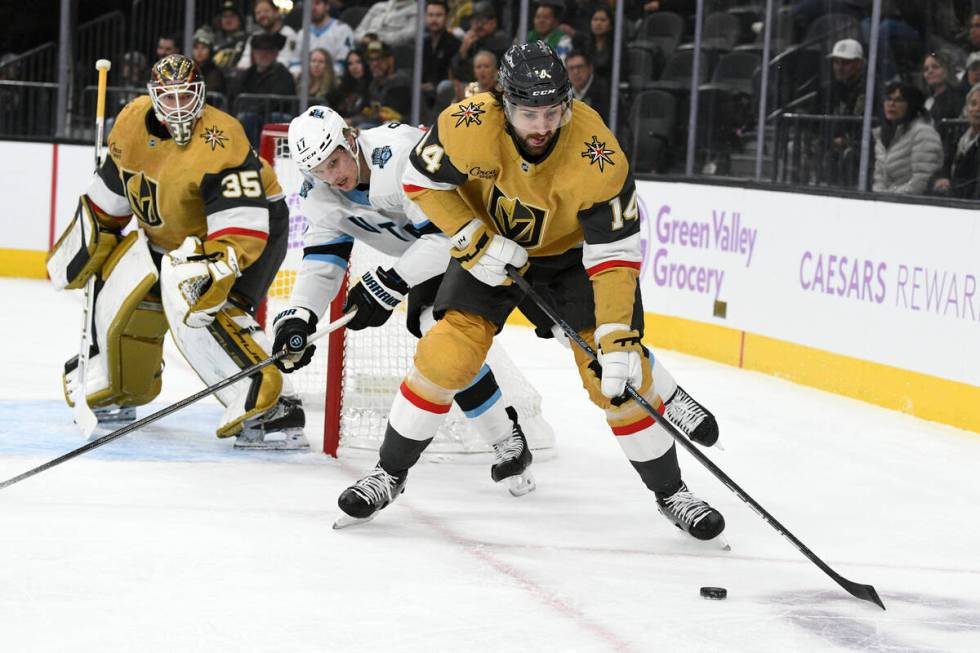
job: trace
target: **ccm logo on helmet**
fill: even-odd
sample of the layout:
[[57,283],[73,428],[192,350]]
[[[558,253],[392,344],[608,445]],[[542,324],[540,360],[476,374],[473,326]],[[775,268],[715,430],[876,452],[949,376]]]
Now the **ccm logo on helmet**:
[[547,95],[551,94],[555,92],[554,89],[548,89],[544,90],[532,91],[531,95],[534,96],[538,96]]

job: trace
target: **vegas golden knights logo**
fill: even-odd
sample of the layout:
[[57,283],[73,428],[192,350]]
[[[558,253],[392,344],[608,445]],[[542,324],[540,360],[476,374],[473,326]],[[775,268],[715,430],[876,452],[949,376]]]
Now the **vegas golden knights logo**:
[[547,214],[546,210],[526,204],[518,198],[510,198],[503,194],[495,184],[491,193],[488,210],[491,217],[501,234],[526,248],[533,248],[539,244],[542,230]]
[[130,206],[138,220],[145,225],[151,227],[158,226],[163,223],[158,210],[157,193],[157,182],[144,176],[142,172],[136,173],[122,170],[123,182],[126,188]]

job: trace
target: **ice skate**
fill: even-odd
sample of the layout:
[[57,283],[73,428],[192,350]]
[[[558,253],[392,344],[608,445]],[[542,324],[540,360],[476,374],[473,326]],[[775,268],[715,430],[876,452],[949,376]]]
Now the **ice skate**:
[[393,476],[383,469],[379,463],[371,472],[343,491],[338,499],[338,505],[344,513],[334,521],[333,528],[338,529],[365,523],[373,519],[377,512],[389,505],[403,492],[407,478],[407,471]]
[[705,447],[713,446],[717,442],[719,434],[718,424],[713,414],[684,391],[682,387],[678,385],[673,395],[665,403],[664,416],[694,442]]
[[114,429],[123,426],[136,420],[136,408],[132,406],[122,407],[113,405],[99,408],[94,408],[93,411],[98,421],[99,428],[109,428]]
[[234,447],[241,449],[276,450],[308,450],[310,446],[304,433],[305,417],[302,405],[299,399],[288,397],[281,397],[275,407],[263,414],[246,420],[241,431],[236,438]]
[[532,491],[537,487],[529,468],[533,458],[528,446],[526,439],[519,423],[516,411],[513,407],[507,406],[506,411],[513,424],[511,435],[501,441],[493,444],[495,460],[491,468],[491,476],[494,482],[507,481],[509,492],[514,496],[522,496]]
[[657,496],[657,502],[660,513],[678,528],[686,532],[696,539],[704,541],[718,539],[718,543],[725,550],[731,549],[721,535],[725,527],[725,522],[722,514],[689,491],[686,484],[682,483],[676,492],[668,496]]

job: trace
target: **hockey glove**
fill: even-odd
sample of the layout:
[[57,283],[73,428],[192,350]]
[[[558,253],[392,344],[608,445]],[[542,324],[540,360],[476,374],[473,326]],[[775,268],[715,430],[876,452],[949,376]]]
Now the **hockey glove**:
[[452,244],[451,254],[461,265],[480,281],[491,286],[508,285],[512,283],[506,272],[506,265],[512,265],[522,271],[528,260],[527,251],[515,242],[491,231],[479,219],[473,219],[450,239]]
[[289,353],[276,362],[276,366],[285,373],[290,373],[307,365],[311,360],[316,349],[314,344],[307,345],[307,337],[315,332],[318,320],[316,315],[307,309],[300,307],[291,307],[282,311],[274,318],[273,325],[274,340],[273,351],[278,352],[284,350]]
[[620,397],[625,391],[625,386],[628,381],[639,392],[643,379],[643,362],[644,350],[637,330],[631,330],[627,325],[611,323],[599,326],[595,331],[594,337],[598,346],[597,355],[601,371],[600,389],[602,394],[609,399]]
[[170,303],[175,306],[183,322],[188,326],[195,328],[208,326],[225,303],[233,285],[241,274],[234,249],[226,244],[216,241],[201,242],[197,237],[188,236],[178,248],[165,255],[162,267],[162,291],[171,293]]
[[369,327],[377,327],[383,325],[391,315],[392,311],[405,297],[409,290],[407,283],[392,269],[386,270],[379,267],[373,272],[368,271],[363,274],[359,282],[349,290],[343,309],[345,313],[355,306],[358,310],[353,319],[347,323],[346,328],[357,331]]

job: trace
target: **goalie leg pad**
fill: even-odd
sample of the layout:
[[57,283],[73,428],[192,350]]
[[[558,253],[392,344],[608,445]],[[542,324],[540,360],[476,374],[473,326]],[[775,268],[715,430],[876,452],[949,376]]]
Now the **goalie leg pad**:
[[[88,404],[93,407],[122,406],[138,406],[148,403],[159,394],[161,386],[163,339],[168,327],[160,303],[148,294],[158,278],[144,235],[133,231],[122,240],[105,262],[102,272],[103,282],[96,293],[93,325],[95,347],[86,369],[86,390]],[[66,363],[63,379],[67,399],[71,396],[70,390],[77,381],[74,377],[78,357]]]
[[[271,347],[263,331],[252,316],[244,310],[229,303],[217,313],[215,320],[205,328],[192,328],[183,323],[182,315],[172,316],[168,312],[174,341],[184,357],[206,385],[212,385],[268,357]],[[283,376],[278,369],[271,365],[253,375],[217,392],[216,396],[226,409],[217,433],[218,437],[229,437],[239,433],[245,420],[261,414],[273,408],[282,394],[291,394],[288,389],[284,392]]]
[[117,246],[119,240],[115,234],[99,229],[95,209],[87,196],[82,194],[73,219],[46,257],[46,267],[52,283],[57,290],[82,288],[93,274],[101,270],[106,260]]

